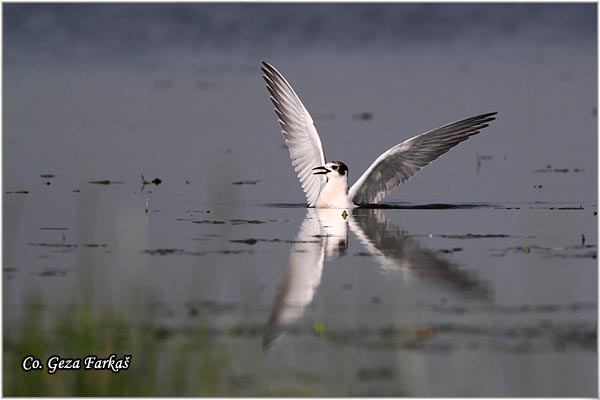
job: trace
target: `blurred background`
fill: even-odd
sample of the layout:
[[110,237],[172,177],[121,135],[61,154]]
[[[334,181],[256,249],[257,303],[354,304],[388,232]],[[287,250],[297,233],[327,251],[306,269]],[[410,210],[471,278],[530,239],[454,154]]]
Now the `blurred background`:
[[[597,80],[597,4],[430,4],[408,3],[378,4],[30,4],[4,3],[3,8],[3,250],[4,395],[150,395],[588,396],[597,394],[596,340]],[[287,78],[315,120],[328,159],[346,162],[352,183],[383,151],[415,135],[456,120],[491,111],[500,113],[489,128],[451,151],[383,200],[387,204],[409,206],[437,203],[457,205],[453,210],[386,210],[389,220],[440,256],[450,248],[450,261],[493,288],[494,302],[483,306],[464,293],[441,294],[437,288],[382,274],[377,261],[361,255],[361,243],[349,236],[350,256],[329,260],[320,289],[299,327],[266,353],[260,348],[264,325],[290,256],[290,246],[305,216],[303,198],[261,77],[260,60],[269,61]],[[133,353],[132,369],[124,373],[22,373],[19,366],[26,352],[43,358],[54,353],[73,357]],[[378,339],[365,345],[360,328]],[[243,244],[248,238],[265,239],[254,245]]]

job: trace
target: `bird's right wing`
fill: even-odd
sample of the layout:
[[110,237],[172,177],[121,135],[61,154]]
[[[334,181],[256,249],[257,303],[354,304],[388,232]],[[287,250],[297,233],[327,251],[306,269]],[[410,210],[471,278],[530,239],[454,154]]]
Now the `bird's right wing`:
[[263,61],[263,78],[270,93],[284,138],[288,147],[292,163],[300,181],[302,188],[305,193],[309,207],[314,206],[319,194],[324,179],[322,175],[314,175],[312,169],[325,164],[325,158],[320,139],[312,118],[292,88],[282,75],[271,65]]
[[417,172],[456,145],[474,135],[487,126],[487,122],[494,120],[495,112],[480,115],[455,122],[416,136],[397,145],[380,155],[350,189],[348,195],[355,204],[374,204],[378,202],[401,183],[406,181]]

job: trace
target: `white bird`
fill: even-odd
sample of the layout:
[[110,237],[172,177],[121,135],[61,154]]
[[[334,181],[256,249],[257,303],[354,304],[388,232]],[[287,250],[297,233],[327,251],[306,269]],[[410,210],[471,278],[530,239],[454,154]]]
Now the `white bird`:
[[413,137],[391,148],[379,156],[355,183],[348,189],[348,167],[341,161],[326,162],[320,138],[310,115],[288,82],[273,66],[263,60],[262,65],[263,77],[271,97],[292,162],[306,196],[308,207],[353,209],[359,205],[376,204],[385,196],[416,173],[453,147],[477,133],[495,119],[496,112],[483,114],[452,123]]

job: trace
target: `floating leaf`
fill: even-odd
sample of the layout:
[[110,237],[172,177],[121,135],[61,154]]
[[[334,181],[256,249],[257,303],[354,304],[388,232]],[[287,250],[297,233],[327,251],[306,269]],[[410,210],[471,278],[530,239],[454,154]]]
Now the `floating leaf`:
[[322,323],[316,323],[314,324],[313,325],[313,331],[316,336],[320,337],[324,335],[325,333],[325,325]]

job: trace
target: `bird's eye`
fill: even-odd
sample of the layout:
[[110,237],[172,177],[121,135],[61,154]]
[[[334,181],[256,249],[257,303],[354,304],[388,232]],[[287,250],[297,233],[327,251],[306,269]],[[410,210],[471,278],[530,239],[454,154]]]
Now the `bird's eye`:
[[337,165],[333,165],[331,168],[334,170],[337,170],[338,168],[338,166]]

